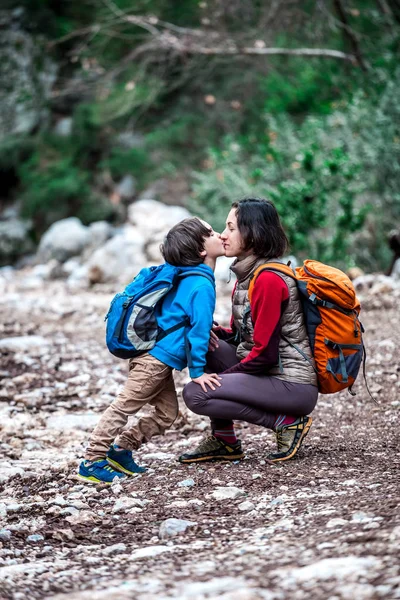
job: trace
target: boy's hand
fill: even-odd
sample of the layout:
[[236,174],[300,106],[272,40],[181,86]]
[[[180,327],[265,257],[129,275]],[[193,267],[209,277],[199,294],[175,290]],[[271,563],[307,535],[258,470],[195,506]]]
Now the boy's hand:
[[210,374],[204,373],[202,376],[195,378],[192,379],[192,381],[200,385],[203,391],[207,393],[207,390],[206,385],[207,385],[213,390],[215,390],[214,384],[215,385],[219,387],[222,385],[218,381],[222,379],[216,374]]

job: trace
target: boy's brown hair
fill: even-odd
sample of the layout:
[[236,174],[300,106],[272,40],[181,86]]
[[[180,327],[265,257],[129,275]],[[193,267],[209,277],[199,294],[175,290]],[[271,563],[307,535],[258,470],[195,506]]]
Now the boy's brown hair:
[[173,227],[169,231],[160,247],[160,250],[165,261],[174,266],[196,266],[202,263],[204,259],[201,254],[204,249],[204,245],[205,239],[211,235],[212,231],[196,217],[191,217],[183,220]]

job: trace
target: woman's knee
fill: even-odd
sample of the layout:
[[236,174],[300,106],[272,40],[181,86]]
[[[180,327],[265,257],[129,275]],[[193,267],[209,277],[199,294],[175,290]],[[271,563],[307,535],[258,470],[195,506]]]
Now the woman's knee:
[[205,394],[199,385],[190,381],[184,388],[182,393],[183,399],[187,407],[193,412],[197,414],[204,414],[203,410],[207,402]]

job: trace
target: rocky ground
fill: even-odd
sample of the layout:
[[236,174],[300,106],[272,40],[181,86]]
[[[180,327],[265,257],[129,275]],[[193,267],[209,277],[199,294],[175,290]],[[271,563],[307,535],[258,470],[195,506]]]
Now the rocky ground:
[[[160,600],[169,598],[243,600],[371,600],[400,598],[399,436],[398,419],[400,404],[399,291],[387,289],[364,297],[363,314],[368,352],[367,369],[371,390],[379,405],[372,403],[360,378],[354,399],[346,393],[319,397],[313,427],[298,458],[281,466],[268,463],[264,458],[274,443],[271,433],[255,426],[237,424],[247,457],[239,464],[224,463],[182,466],[175,457],[198,442],[207,430],[207,422],[183,409],[173,429],[164,436],[156,438],[138,452],[138,462],[149,467],[147,473],[109,487],[83,485],[74,478],[89,432],[124,381],[126,364],[112,357],[105,348],[102,319],[114,290],[103,287],[72,294],[62,281],[48,282],[38,288],[26,272],[3,271],[0,277],[1,338],[0,347],[0,453],[0,598],[18,600],[46,598],[78,600],[115,599]],[[217,317],[227,317],[229,294],[221,294]],[[187,377],[177,373],[177,389],[181,389]]]

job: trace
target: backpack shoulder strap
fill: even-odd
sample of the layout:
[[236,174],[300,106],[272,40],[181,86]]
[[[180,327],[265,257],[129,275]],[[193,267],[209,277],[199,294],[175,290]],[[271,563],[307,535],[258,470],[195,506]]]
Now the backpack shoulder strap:
[[276,272],[281,273],[288,276],[297,281],[296,273],[291,266],[282,263],[276,262],[270,262],[259,266],[255,271],[251,279],[248,291],[248,296],[251,304],[255,282],[258,276],[261,272],[266,271]]

